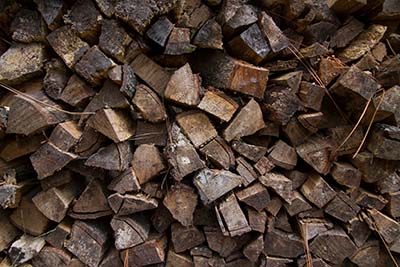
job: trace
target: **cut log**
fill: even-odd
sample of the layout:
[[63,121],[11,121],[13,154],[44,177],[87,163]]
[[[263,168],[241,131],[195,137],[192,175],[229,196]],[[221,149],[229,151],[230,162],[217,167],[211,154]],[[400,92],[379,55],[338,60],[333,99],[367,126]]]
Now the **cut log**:
[[353,0],[349,1],[345,0],[331,0],[327,1],[328,6],[337,13],[340,14],[347,14],[345,15],[351,14],[361,9],[367,4],[367,0]]
[[307,176],[309,177],[306,181],[301,187],[300,190],[307,199],[318,207],[321,208],[327,204],[331,200],[336,196],[336,193],[330,186],[321,176],[316,173],[311,173]]
[[75,71],[86,80],[86,81],[95,86],[101,85],[103,81],[107,78],[107,74],[108,70],[115,66],[115,63],[104,54],[97,46],[94,46],[89,49],[75,65]]
[[52,231],[45,235],[45,239],[47,243],[56,248],[61,249],[64,247],[64,242],[69,235],[70,235],[72,226],[72,221],[67,218],[57,225]]
[[338,58],[345,63],[350,62],[359,58],[372,49],[382,38],[386,31],[387,27],[382,25],[373,24],[370,26],[349,43],[350,44],[340,52],[337,55]]
[[274,256],[288,258],[295,258],[303,253],[303,242],[299,236],[292,234],[286,233],[276,229],[269,229],[266,233],[264,241],[265,244],[264,249],[264,254],[270,256]]
[[[44,49],[44,45],[37,43],[33,43],[29,44],[16,44],[12,45],[9,49],[0,56],[0,81],[9,84],[18,84],[26,81],[34,77],[41,75],[44,72],[42,71],[46,57],[46,53]],[[31,60],[26,60],[28,58]]]
[[104,229],[104,226],[96,222],[88,221],[80,221],[76,220],[72,227],[71,237],[65,243],[65,247],[73,254],[77,257],[85,264],[91,267],[95,267],[98,266],[103,256],[106,251],[108,246],[109,236],[107,229]]
[[140,84],[135,87],[136,91],[133,98],[132,97],[132,102],[136,108],[139,112],[143,119],[153,123],[157,123],[165,121],[167,115],[163,104],[154,91],[145,85]]
[[108,197],[108,202],[111,208],[114,212],[120,216],[127,215],[147,210],[155,209],[158,205],[158,201],[155,199],[145,195],[141,193],[133,194],[128,194],[122,195],[118,193],[114,193]]
[[43,84],[44,90],[47,95],[53,99],[59,99],[61,93],[67,84],[70,75],[67,68],[62,60],[58,58],[54,58],[45,63],[44,69],[46,70],[46,74],[43,80]]
[[8,215],[5,211],[1,211],[0,214],[0,251],[2,252],[8,249],[12,242],[20,235],[20,231],[14,226],[11,223],[8,217]]
[[285,169],[293,169],[297,164],[297,155],[295,149],[284,142],[280,140],[271,148],[271,151],[268,156],[268,157],[272,162],[274,164]]
[[205,205],[211,203],[222,196],[238,186],[242,183],[242,179],[240,176],[228,171],[220,170],[202,169],[196,176],[193,181],[199,192],[200,197],[202,201]]
[[28,235],[24,234],[16,241],[12,244],[8,252],[8,255],[13,264],[19,265],[26,262],[30,260],[38,254],[45,245],[45,240],[41,237],[35,237]]
[[85,165],[93,167],[102,168],[108,170],[112,170],[123,171],[128,168],[129,164],[132,159],[132,154],[129,142],[122,142],[117,144],[113,143],[105,147],[101,148],[95,153],[90,156],[85,163]]
[[236,195],[237,199],[260,212],[265,208],[270,200],[270,197],[268,192],[266,188],[259,183],[254,183],[254,184],[237,192]]
[[307,201],[299,192],[295,190],[293,192],[291,200],[291,204],[285,203],[284,202],[284,206],[288,214],[292,217],[302,212],[312,209],[312,207]]
[[400,128],[393,126],[379,123],[374,126],[371,132],[370,138],[367,146],[368,150],[372,152],[375,157],[388,160],[400,160]]
[[279,86],[274,86],[267,90],[265,96],[265,100],[263,104],[263,107],[269,116],[269,118],[271,121],[281,125],[287,125],[291,118],[300,107],[300,101],[294,92],[290,88]]
[[[30,156],[31,164],[32,162],[33,167],[37,173],[38,179],[42,179],[47,177],[51,175],[60,170],[73,160],[77,158],[77,155],[67,152],[60,149],[51,143],[47,142],[40,147],[35,153]],[[51,164],[48,163],[51,162]]]
[[301,82],[300,86],[299,95],[300,100],[305,107],[313,109],[317,111],[321,110],[321,107],[323,99],[325,95],[325,91],[323,87],[307,82]]
[[271,49],[267,42],[264,38],[263,34],[257,24],[253,24],[253,25],[239,35],[229,41],[228,46],[234,55],[241,59],[252,63],[253,64],[257,65],[266,59]]
[[188,63],[175,71],[168,83],[165,90],[164,95],[166,99],[178,104],[190,106],[196,106],[200,101],[201,83],[201,79],[198,74],[193,74],[190,66]]
[[335,181],[342,185],[352,188],[358,188],[360,184],[362,173],[351,165],[351,164],[343,162],[334,162],[333,166],[331,170],[331,174]]
[[222,29],[220,25],[216,20],[212,18],[205,22],[198,31],[193,39],[193,44],[200,48],[207,49],[222,49],[223,47],[222,36]]
[[237,158],[236,159],[236,165],[237,163],[236,169],[237,173],[241,176],[243,180],[242,182],[244,186],[247,186],[258,178],[258,176],[251,164],[247,162],[244,158],[240,157],[239,157]]
[[310,248],[311,252],[323,259],[329,262],[339,265],[343,263],[344,259],[352,255],[357,249],[355,245],[343,230],[339,228],[320,233],[311,243]]
[[263,98],[268,78],[269,71],[264,68],[254,66],[245,62],[236,60],[230,57],[223,52],[218,50],[207,50],[195,53],[191,61],[191,65],[194,71],[200,73],[205,85],[217,88],[225,88],[232,91],[241,93],[259,98]]
[[[378,114],[382,116],[382,117],[386,117],[393,116],[398,126],[399,124],[400,126],[400,113],[398,109],[396,107],[396,102],[397,104],[399,100],[400,101],[399,97],[400,93],[400,86],[396,85],[385,91],[385,95],[383,96],[382,102],[378,109]],[[374,105],[377,106],[378,100],[378,99],[382,98],[382,96],[377,96],[374,100]]]
[[171,238],[174,250],[177,253],[179,253],[192,248],[201,244],[205,241],[205,238],[203,234],[197,227],[193,226],[182,226],[181,224],[177,223],[173,223],[171,227]]
[[120,92],[128,98],[132,98],[134,94],[136,85],[137,85],[138,81],[138,80],[131,66],[126,64],[125,63],[122,67],[122,83],[120,88]]
[[50,45],[53,49],[61,58],[69,68],[73,68],[74,66],[80,59],[90,48],[88,44],[80,39],[75,32],[71,27],[67,25],[59,28],[55,30],[46,37]]
[[259,177],[260,182],[265,186],[272,189],[275,193],[276,193],[285,201],[290,204],[291,204],[292,194],[292,181],[283,175],[278,173],[274,173],[270,172],[272,173],[267,173],[262,176]]
[[113,16],[115,11],[114,8],[114,1],[112,0],[95,0],[95,2],[102,13],[107,17],[111,17]]
[[64,219],[67,214],[67,210],[72,202],[79,193],[80,191],[79,185],[75,183],[71,183],[66,185],[59,188],[52,188],[46,191],[42,191],[35,195],[32,200],[35,205],[45,216],[51,220],[56,222],[60,222]]
[[247,210],[247,216],[250,228],[254,231],[261,233],[264,233],[267,220],[267,215],[265,211],[258,212],[253,209],[249,208]]
[[223,121],[228,122],[236,111],[238,107],[238,105],[235,101],[225,94],[211,87],[209,87],[201,101],[198,106],[198,108],[214,116]]
[[206,159],[212,161],[210,162],[216,166],[216,167],[225,169],[227,170],[234,166],[235,162],[235,158],[233,152],[230,147],[226,142],[225,140],[218,136],[217,137],[208,143],[203,147],[200,149],[200,153],[204,155]]
[[0,157],[8,162],[21,157],[29,154],[37,150],[41,145],[44,140],[44,136],[41,134],[36,134],[38,135],[33,135],[29,137],[17,136],[13,139],[9,140],[2,149],[0,153]]
[[132,38],[128,34],[116,21],[112,20],[101,20],[101,34],[99,37],[99,48],[106,54],[110,57],[119,62],[124,63],[128,63],[125,56],[126,56],[128,45],[132,42]]
[[190,28],[186,28],[174,27],[172,30],[170,35],[165,49],[164,54],[169,55],[180,55],[187,54],[192,52],[197,48],[189,42],[191,38],[190,32]]
[[238,236],[251,231],[251,229],[248,224],[248,222],[243,212],[240,207],[235,195],[231,194],[223,200],[224,201],[217,206],[215,206],[218,220],[223,234],[231,236],[231,237]]
[[144,184],[152,179],[157,176],[166,169],[166,166],[163,158],[158,149],[153,145],[143,144],[138,147],[133,155],[132,166],[135,172],[140,184]]
[[165,47],[166,43],[171,32],[174,27],[174,24],[166,17],[160,17],[146,32],[146,36],[151,40],[157,44],[162,47]]
[[[226,257],[232,254],[232,253],[235,249],[237,245],[235,239],[229,236],[224,236],[220,229],[212,227],[205,227],[204,230],[208,246],[210,249],[216,252],[222,257]],[[211,250],[210,253],[209,255],[203,255],[207,257],[211,257]]]
[[168,135],[167,130],[166,123],[161,123],[155,124],[140,120],[139,120],[137,121],[136,122],[136,134],[134,140],[135,145],[149,144],[153,144],[157,146],[165,147],[167,144],[167,139]]
[[394,192],[388,194],[388,201],[387,210],[390,215],[394,218],[400,217],[400,192]]
[[373,231],[379,232],[379,236],[384,239],[385,243],[390,245],[399,238],[400,232],[400,226],[398,222],[375,209],[368,209],[366,216],[365,213],[363,217],[368,226]]
[[59,97],[59,99],[72,106],[77,107],[84,107],[88,103],[90,98],[91,98],[95,95],[95,91],[83,80],[76,75],[72,75],[68,81],[65,87],[61,93]]
[[383,85],[381,86],[389,87],[394,86],[399,84],[400,76],[400,72],[399,67],[400,59],[399,55],[394,57],[390,58],[383,62],[379,67],[379,71],[376,75],[377,80]]
[[232,144],[232,149],[234,150],[241,155],[254,162],[256,162],[260,160],[266,153],[268,149],[267,148],[262,146],[258,146],[246,143],[241,140],[234,140],[230,143]]
[[204,162],[200,158],[193,146],[190,142],[184,135],[178,125],[174,123],[171,128],[170,133],[171,138],[170,141],[165,149],[165,155],[167,156],[169,164],[172,166],[171,173],[172,176],[175,180],[180,181],[186,176],[192,173],[205,167]]
[[82,135],[80,139],[75,148],[75,153],[79,154],[78,155],[86,157],[91,155],[99,149],[107,139],[105,136],[94,130],[94,129],[87,125],[86,124],[83,130]]
[[264,156],[259,159],[261,160],[258,160],[254,166],[254,167],[260,175],[264,175],[272,170],[272,169],[276,166],[272,163],[273,162],[266,157]]
[[65,3],[61,0],[55,0],[54,2],[50,3],[44,0],[36,0],[34,1],[37,5],[37,7],[47,25],[49,29],[53,31],[57,29],[62,23],[62,17],[66,9],[66,7]]
[[71,260],[71,255],[66,252],[63,250],[49,246],[44,246],[40,252],[32,259],[32,262],[33,266],[38,266],[49,267],[53,266],[66,267],[70,266]]
[[375,240],[366,243],[361,247],[357,249],[357,251],[352,255],[350,259],[351,261],[359,266],[376,266],[380,256],[379,255],[379,242]]
[[290,44],[289,40],[282,32],[271,17],[264,12],[262,12],[259,21],[260,28],[265,37],[268,41],[271,49],[274,53],[277,53],[288,47]]
[[178,254],[174,252],[174,251],[170,249],[168,252],[166,263],[166,267],[180,266],[183,267],[193,267],[194,265],[192,258],[184,254]]
[[128,168],[119,175],[114,178],[110,183],[107,188],[110,190],[115,191],[121,194],[123,194],[127,192],[136,191],[140,190],[140,185],[135,173],[132,167]]
[[125,141],[133,136],[135,132],[134,129],[133,122],[128,114],[122,110],[106,109],[102,109],[98,111],[97,110],[96,114],[89,118],[87,124],[94,129],[111,139],[115,142],[121,142]]
[[77,124],[73,121],[65,121],[67,122],[60,123],[55,127],[51,134],[49,138],[49,142],[50,142],[54,145],[60,149],[64,151],[68,151],[77,144],[80,139],[82,135],[82,131],[78,128]]
[[155,236],[149,238],[146,242],[142,244],[126,250],[121,254],[128,259],[127,261],[135,264],[138,266],[143,266],[147,265],[163,263],[165,261],[167,244],[167,240],[166,236]]
[[356,217],[360,210],[361,210],[359,206],[355,204],[351,198],[344,193],[343,192],[339,192],[335,197],[325,208],[325,212],[330,215],[342,221],[343,222],[348,222],[355,217]]
[[173,222],[174,220],[172,216],[166,207],[161,203],[160,204],[156,209],[152,215],[151,217],[151,221],[153,226],[156,230],[158,233],[162,233],[166,231],[170,226]]
[[123,267],[123,263],[120,257],[120,254],[118,250],[112,247],[106,252],[99,266],[100,267]]
[[256,239],[252,241],[243,249],[243,253],[245,257],[249,259],[251,262],[255,263],[258,259],[261,253],[264,249],[264,240],[262,235],[259,235]]
[[382,210],[386,205],[388,201],[382,196],[373,194],[373,193],[367,191],[362,189],[357,190],[359,191],[354,191],[353,193],[353,197],[355,200],[357,205],[368,208],[373,208],[378,210]]
[[400,176],[396,173],[392,173],[392,174],[387,176],[376,183],[377,188],[381,194],[389,193],[393,193],[399,191],[400,189]]
[[177,122],[182,129],[184,133],[190,140],[196,148],[198,148],[206,143],[210,141],[217,136],[217,132],[214,127],[211,123],[208,118],[203,112],[197,111],[189,111],[179,114],[176,118]]
[[[257,15],[256,11],[254,7],[250,5],[245,5],[241,6],[241,5],[235,3],[236,8],[231,10],[231,12],[227,12],[227,10],[224,10],[220,13],[225,16],[229,16],[225,22],[221,23],[224,25],[223,32],[224,36],[229,37],[238,33],[242,31],[247,27],[257,21]],[[225,8],[227,8],[229,4],[227,2]]]
[[149,58],[143,54],[139,54],[131,63],[130,65],[136,75],[138,76],[145,82],[155,91],[156,91],[158,95],[162,96],[168,83],[170,79],[170,74],[163,68]]
[[149,234],[150,228],[150,224],[147,218],[143,216],[127,217],[120,217],[116,216],[112,219],[110,224],[114,232],[115,244],[116,249],[119,250],[125,249],[139,245],[143,243],[147,240]]
[[252,98],[240,111],[223,132],[223,137],[229,142],[234,139],[253,134],[265,126],[261,109],[258,103]]
[[98,39],[98,35],[100,31],[102,17],[100,13],[93,2],[89,0],[79,0],[74,3],[68,13],[63,16],[64,23],[71,24],[73,29],[77,32],[80,37],[90,43],[95,43]]

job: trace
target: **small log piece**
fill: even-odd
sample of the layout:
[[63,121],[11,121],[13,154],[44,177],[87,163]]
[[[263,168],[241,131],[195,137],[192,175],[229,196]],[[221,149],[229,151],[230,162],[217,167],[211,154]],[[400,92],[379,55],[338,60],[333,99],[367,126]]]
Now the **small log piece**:
[[114,232],[115,244],[116,249],[119,250],[125,249],[139,245],[143,243],[147,240],[149,234],[150,228],[150,224],[147,218],[143,216],[128,217],[124,216],[120,217],[116,216],[112,219],[110,224]]
[[272,173],[267,173],[262,176],[259,177],[260,182],[265,186],[268,188],[270,188],[276,193],[284,200],[288,203],[291,204],[292,194],[292,181],[283,175],[278,173],[276,173],[270,172]]
[[236,196],[239,201],[243,202],[257,210],[259,212],[261,212],[267,205],[270,200],[270,197],[268,192],[266,188],[259,183],[254,183],[254,184],[243,189],[236,193]]
[[271,148],[271,151],[268,156],[268,159],[272,161],[273,164],[283,168],[286,169],[293,169],[297,164],[297,155],[295,149],[284,142],[280,140]]
[[141,185],[149,181],[158,175],[165,170],[166,170],[166,166],[161,154],[158,149],[154,145],[142,144],[135,150],[131,164]]
[[162,47],[165,47],[167,41],[170,34],[174,27],[174,24],[166,17],[160,17],[146,32],[146,36],[151,40],[157,44]]
[[330,186],[322,177],[315,173],[310,173],[308,178],[305,183],[301,186],[300,190],[307,199],[318,207],[321,208],[327,204],[331,200],[336,196],[336,193]]
[[142,118],[152,123],[159,123],[165,121],[167,115],[163,104],[155,92],[144,84],[140,84],[135,86],[135,93],[132,99],[132,103],[139,112]]
[[222,121],[226,122],[230,121],[230,120],[238,108],[238,104],[235,101],[225,94],[211,87],[210,86],[205,93],[198,106],[198,108],[216,117]]
[[217,137],[208,143],[203,147],[200,149],[200,153],[202,154],[216,166],[216,167],[221,168],[228,170],[229,169],[235,165],[235,158],[233,152],[230,147],[223,138],[222,138],[218,136]]
[[49,142],[50,142],[61,150],[68,151],[77,144],[80,139],[82,135],[82,132],[74,121],[65,121],[67,122],[60,123],[55,127],[51,134],[49,138]]
[[139,212],[143,211],[150,210],[157,208],[158,204],[157,200],[141,193],[133,194],[128,194],[122,195],[118,193],[114,193],[108,197],[108,201],[109,205],[114,212],[120,216],[128,215]]
[[112,20],[101,20],[101,33],[99,37],[99,48],[107,55],[118,62],[123,63],[127,63],[126,58],[127,50],[129,45],[132,41],[132,38],[128,34],[116,21]]
[[179,253],[192,248],[201,244],[205,241],[205,238],[203,233],[195,226],[182,226],[181,224],[177,223],[173,223],[171,227],[171,238],[174,250],[177,253]]

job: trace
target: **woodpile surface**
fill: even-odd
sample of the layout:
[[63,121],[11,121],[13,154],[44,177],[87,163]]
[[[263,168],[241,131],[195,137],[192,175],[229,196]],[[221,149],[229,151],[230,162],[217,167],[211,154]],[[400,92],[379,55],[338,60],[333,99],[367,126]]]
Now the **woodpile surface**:
[[0,3],[0,266],[49,267],[137,267],[141,266],[194,267],[241,267],[248,266],[279,267],[400,266],[400,2],[396,0],[268,0],[258,1],[236,0],[7,0]]

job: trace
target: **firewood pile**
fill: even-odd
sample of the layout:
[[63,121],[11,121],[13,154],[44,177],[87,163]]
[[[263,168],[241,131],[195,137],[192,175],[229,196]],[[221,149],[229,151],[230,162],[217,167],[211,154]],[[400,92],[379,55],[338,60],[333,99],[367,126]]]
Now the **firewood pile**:
[[398,0],[136,0],[2,0],[0,6],[0,207],[0,266],[69,267],[137,267],[141,266],[194,267],[279,267],[400,266],[400,28],[400,4]]

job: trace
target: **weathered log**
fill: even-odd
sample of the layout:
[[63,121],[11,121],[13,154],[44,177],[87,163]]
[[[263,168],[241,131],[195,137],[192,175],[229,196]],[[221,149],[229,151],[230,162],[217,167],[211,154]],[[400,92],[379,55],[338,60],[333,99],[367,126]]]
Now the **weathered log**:
[[223,121],[228,122],[236,111],[238,107],[238,105],[235,101],[225,94],[211,87],[210,86],[205,93],[198,106],[198,108],[218,118]]
[[254,183],[254,184],[237,192],[236,195],[239,201],[243,202],[257,210],[259,212],[261,212],[267,205],[270,200],[270,197],[268,192],[266,188],[259,183]]
[[171,227],[171,238],[174,250],[177,253],[179,253],[192,248],[198,245],[199,245],[205,241],[205,238],[202,232],[195,226],[182,226],[181,224],[177,223],[173,223]]
[[162,47],[165,47],[167,41],[170,34],[173,29],[174,25],[167,17],[160,17],[146,32],[146,36],[151,40],[157,44]]
[[54,228],[53,228],[51,232],[47,233],[44,237],[47,243],[56,248],[61,249],[64,247],[64,242],[70,234],[71,232],[72,224],[72,220],[71,220],[67,218],[60,223]]
[[1,224],[0,231],[0,251],[4,251],[7,250],[15,238],[19,236],[20,232],[15,226],[13,226],[8,217],[9,214],[4,211],[0,211],[0,226]]
[[49,138],[49,142],[50,142],[57,147],[62,150],[66,151],[70,151],[72,147],[73,147],[77,144],[80,139],[82,135],[82,132],[74,121],[65,121],[67,122],[60,123],[55,127],[51,134]]
[[276,173],[270,172],[272,173],[267,173],[262,176],[259,177],[260,182],[265,186],[268,188],[270,188],[276,193],[285,201],[290,204],[291,204],[292,194],[292,181],[283,175],[278,173]]
[[65,11],[66,11],[66,7],[65,3],[61,0],[56,0],[51,3],[48,2],[44,0],[37,0],[33,1],[37,4],[38,9],[47,25],[49,29],[53,31],[57,29],[62,23],[62,17]]
[[43,84],[44,90],[47,95],[53,99],[59,99],[61,94],[67,83],[70,75],[67,68],[62,60],[57,58],[53,58],[45,64],[44,69],[46,70],[46,74],[43,80]]
[[299,110],[300,106],[300,102],[298,98],[294,92],[289,88],[280,86],[274,86],[268,89],[265,94],[265,100],[263,104],[263,107],[266,111],[269,116],[270,120],[278,124],[285,125],[289,122],[294,113]]
[[166,236],[152,236],[144,243],[129,249],[125,250],[126,251],[121,254],[128,259],[127,261],[135,264],[139,266],[143,266],[148,265],[162,263],[165,261],[167,244],[167,240]]
[[32,259],[32,262],[33,266],[39,266],[48,267],[53,266],[66,267],[70,265],[71,261],[71,255],[66,252],[63,250],[49,246],[44,246],[40,252]]
[[115,244],[116,249],[120,250],[125,249],[139,245],[146,241],[148,237],[150,229],[150,224],[147,218],[143,216],[128,217],[124,216],[120,217],[118,216],[114,216],[110,223],[111,226],[114,232]]
[[272,161],[268,159],[268,157],[263,156],[258,160],[254,166],[254,167],[260,175],[264,175],[272,170],[275,166],[272,162]]
[[155,92],[144,84],[140,84],[135,86],[135,93],[132,99],[132,103],[139,112],[143,119],[153,123],[159,123],[165,121],[167,115],[163,104]]
[[83,80],[76,75],[72,75],[69,79],[65,87],[61,93],[59,97],[59,99],[72,106],[77,107],[81,107],[86,106],[86,105],[89,101],[89,99],[95,95],[95,91]]
[[29,154],[37,150],[41,145],[41,144],[44,140],[44,136],[41,134],[36,134],[38,135],[33,135],[29,137],[16,136],[15,139],[8,140],[8,141],[2,149],[0,153],[0,157],[6,161],[11,161],[15,159]]
[[247,162],[244,158],[240,157],[239,157],[235,159],[237,160],[236,161],[237,167],[236,165],[236,170],[243,180],[242,182],[244,186],[247,186],[258,178],[258,176],[251,164]]
[[116,21],[112,20],[101,20],[101,33],[99,37],[99,48],[106,54],[115,60],[124,63],[128,63],[126,57],[127,52],[129,44],[132,42],[132,39],[127,33]]
[[241,140],[236,139],[231,142],[232,146],[233,151],[234,150],[241,155],[252,161],[256,162],[260,160],[267,152],[267,148],[262,146],[258,146],[246,143]]
[[138,147],[135,151],[131,165],[135,172],[140,184],[143,184],[147,182],[157,176],[166,169],[165,162],[160,153],[158,149],[153,145],[143,144]]
[[210,19],[204,23],[196,34],[194,38],[193,39],[193,44],[200,48],[209,49],[222,49],[223,44],[222,39],[222,29],[220,25],[214,20],[216,19]]
[[321,208],[327,204],[331,200],[336,196],[336,193],[324,179],[316,173],[310,173],[308,178],[305,183],[301,186],[300,190],[307,199],[318,207]]
[[297,155],[295,149],[284,142],[282,141],[278,141],[271,149],[270,153],[269,153],[268,157],[272,162],[274,164],[285,169],[293,169],[297,164]]
[[174,27],[172,30],[167,42],[166,47],[164,53],[166,55],[176,55],[174,56],[187,54],[193,52],[196,48],[195,46],[190,43],[190,29],[188,28]]
[[292,234],[286,233],[276,229],[269,229],[266,233],[264,241],[265,244],[271,244],[264,246],[264,254],[271,256],[275,256],[287,258],[295,258],[303,253],[303,243],[299,236]]
[[108,201],[109,205],[114,212],[115,213],[121,216],[125,215],[129,215],[135,213],[147,210],[155,209],[158,205],[158,201],[155,199],[145,195],[141,193],[133,194],[128,194],[122,195],[118,193],[114,193],[108,197]]
[[24,234],[16,241],[12,244],[8,252],[9,257],[13,264],[19,265],[26,262],[30,260],[39,253],[45,244],[45,240],[41,237],[35,237],[28,235]]
[[216,138],[212,140],[203,147],[200,149],[200,153],[204,155],[208,160],[218,168],[222,168],[227,170],[234,166],[235,162],[235,158],[233,152],[230,147],[223,138],[222,138],[218,136]]

